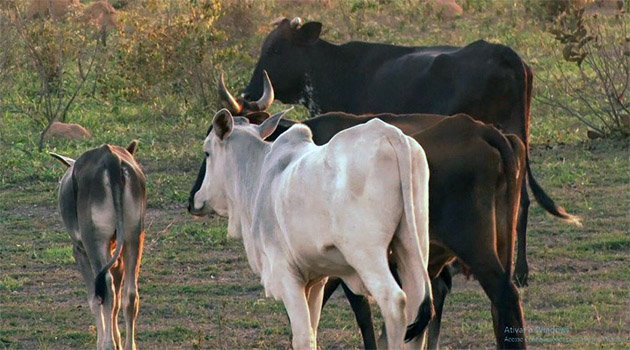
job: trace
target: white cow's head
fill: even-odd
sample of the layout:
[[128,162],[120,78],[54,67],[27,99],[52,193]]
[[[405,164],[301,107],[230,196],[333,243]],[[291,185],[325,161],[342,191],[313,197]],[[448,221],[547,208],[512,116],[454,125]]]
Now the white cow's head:
[[[201,216],[214,212],[222,216],[241,215],[240,211],[247,209],[241,207],[239,199],[258,181],[259,173],[252,164],[261,164],[265,153],[259,152],[267,146],[263,140],[274,132],[280,120],[287,111],[281,112],[272,116],[259,125],[250,124],[246,118],[240,117],[233,117],[227,109],[222,109],[215,114],[211,127],[203,145],[205,157],[189,198],[189,212],[194,215]],[[239,230],[228,230],[231,237],[238,238],[240,234]]]

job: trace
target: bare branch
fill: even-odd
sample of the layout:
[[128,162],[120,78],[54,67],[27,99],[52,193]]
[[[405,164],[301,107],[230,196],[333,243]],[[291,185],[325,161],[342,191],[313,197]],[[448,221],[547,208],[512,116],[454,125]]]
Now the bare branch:
[[72,96],[71,97],[68,101],[63,111],[62,116],[62,120],[65,120],[65,117],[70,107],[78,93],[81,89],[87,79],[87,78],[92,70],[93,66],[98,50],[99,45],[95,45],[94,51],[85,77],[83,78],[79,84],[75,89]]
[[577,112],[565,105],[545,96],[536,96],[535,99],[542,103],[550,106],[559,108],[565,111],[571,115],[575,117],[588,126],[593,129],[603,134],[605,133],[599,128],[590,122],[584,117]]

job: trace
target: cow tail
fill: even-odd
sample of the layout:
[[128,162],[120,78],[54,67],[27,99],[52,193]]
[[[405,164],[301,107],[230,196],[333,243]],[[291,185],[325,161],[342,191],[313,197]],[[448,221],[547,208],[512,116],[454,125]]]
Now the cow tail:
[[[530,67],[523,62],[524,75],[525,79],[524,83],[525,85],[524,103],[523,110],[524,124],[522,132],[522,139],[525,144],[526,152],[526,161],[527,177],[530,189],[531,189],[537,202],[549,213],[565,221],[581,226],[581,219],[577,216],[567,213],[563,207],[556,205],[554,201],[549,197],[535,179],[530,168],[529,155],[529,136],[530,116],[533,82],[533,73]],[[520,117],[520,115],[515,117]]]
[[526,157],[526,166],[529,186],[531,189],[535,199],[546,211],[555,216],[563,220],[571,223],[581,227],[582,226],[580,217],[578,216],[567,213],[563,207],[556,205],[554,201],[549,197],[535,179],[532,173],[530,166],[529,157]]
[[506,273],[505,279],[508,285],[512,283],[513,272],[512,271],[518,212],[521,192],[521,186],[525,170],[524,163],[526,156],[526,147],[519,137],[511,134],[505,135],[488,126],[484,138],[490,145],[499,151],[507,185],[505,200],[505,204],[508,209],[507,225],[508,229]]
[[106,162],[105,166],[109,178],[116,220],[116,247],[111,259],[99,272],[95,280],[95,296],[101,304],[104,299],[107,289],[105,278],[109,270],[118,259],[122,249],[124,233],[123,191],[124,185],[124,178],[122,172],[121,161],[118,157],[110,156]]
[[[420,292],[424,290],[424,298],[421,302],[413,304],[419,305],[415,320],[407,326],[404,341],[408,342],[422,335],[429,322],[435,314],[430,281],[427,270],[428,258],[428,238],[424,243],[426,247],[423,257],[419,233],[428,235],[428,212],[424,213],[424,218],[416,218],[416,203],[420,203],[420,207],[424,210],[428,209],[428,180],[429,172],[424,151],[416,142],[417,147],[413,147],[413,141],[396,129],[396,136],[389,139],[396,153],[399,168],[403,205],[403,212],[408,230],[395,230],[401,245],[400,249],[406,253],[404,257],[400,252],[393,251],[395,255],[404,258],[397,262],[403,290],[407,295],[407,301],[420,297]],[[422,173],[423,177],[414,178],[412,174],[416,173],[413,166],[418,163],[423,166]],[[419,225],[423,226],[422,232],[419,231]],[[419,198],[414,198],[416,192]],[[416,161],[421,158],[421,162]],[[419,266],[422,270],[418,271]]]

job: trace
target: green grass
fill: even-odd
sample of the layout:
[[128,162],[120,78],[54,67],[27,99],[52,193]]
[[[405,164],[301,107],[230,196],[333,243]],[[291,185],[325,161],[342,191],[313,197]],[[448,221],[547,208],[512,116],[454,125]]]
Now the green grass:
[[[482,38],[511,46],[535,69],[535,94],[550,88],[541,84],[558,58],[553,54],[553,37],[545,31],[546,24],[526,9],[525,2],[465,0],[465,17],[452,21],[441,20],[423,1],[354,0],[337,2],[222,2],[215,28],[204,33],[214,39],[200,68],[207,84],[208,107],[199,106],[197,90],[187,85],[191,76],[158,69],[150,71],[153,86],[128,73],[124,60],[134,52],[110,59],[94,99],[85,91],[79,94],[66,119],[86,126],[95,136],[85,141],[49,141],[44,150],[76,157],[90,148],[106,143],[125,145],[132,139],[141,140],[137,157],[148,179],[148,206],[145,248],[139,283],[141,303],[137,334],[140,349],[288,348],[290,331],[282,303],[265,297],[258,277],[251,272],[241,243],[227,238],[226,219],[196,219],[186,213],[187,198],[203,156],[201,144],[214,112],[220,107],[214,92],[215,80],[223,70],[230,90],[240,92],[248,81],[264,37],[272,27],[269,23],[279,15],[324,21],[323,37],[338,44],[353,39],[409,45],[464,44]],[[532,330],[530,348],[629,348],[630,271],[628,267],[630,214],[630,163],[628,139],[587,140],[584,127],[567,116],[533,100],[531,119],[531,161],[534,175],[549,194],[569,211],[583,217],[582,229],[554,219],[533,202],[528,227],[530,286],[520,290],[527,324]],[[5,81],[15,81],[12,92],[0,86],[0,272],[0,349],[62,349],[93,348],[96,341],[94,321],[86,301],[87,289],[74,265],[71,242],[57,212],[57,187],[67,168],[37,149],[38,136],[44,125],[36,109],[19,114],[14,107],[26,108],[37,100],[37,78],[21,55],[15,69]],[[445,305],[441,341],[445,348],[489,348],[494,346],[489,302],[476,281],[458,276]],[[321,348],[358,348],[363,344],[347,300],[338,292],[323,311],[318,338]],[[184,3],[146,0],[120,14],[127,19],[147,10],[155,15],[142,27],[127,26],[125,33],[112,34],[111,50],[131,42],[133,29],[140,33],[165,23],[167,6],[188,6]],[[182,28],[167,35],[150,37],[170,46],[169,37],[184,33]],[[558,340],[543,330],[556,327],[568,330]],[[167,62],[174,67],[195,67],[194,61],[179,57],[183,61]],[[291,119],[305,119],[307,111],[301,106],[291,113]],[[374,307],[378,328],[382,322],[378,309]],[[272,111],[284,109],[284,105],[274,104]],[[21,45],[15,45],[17,53],[24,53]]]
[[9,275],[5,275],[3,279],[1,280],[0,281],[0,290],[2,290],[6,292],[10,292],[19,291],[23,289],[24,283],[29,281],[29,279],[27,278],[15,278]]
[[67,244],[62,247],[52,247],[44,249],[41,255],[41,259],[43,264],[57,263],[61,265],[69,265],[74,263],[74,259],[72,255],[72,247]]

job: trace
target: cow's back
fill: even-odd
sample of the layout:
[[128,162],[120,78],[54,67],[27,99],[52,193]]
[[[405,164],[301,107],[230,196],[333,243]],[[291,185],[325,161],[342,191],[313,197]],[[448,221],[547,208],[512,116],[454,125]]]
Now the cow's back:
[[120,174],[115,175],[124,178],[123,185],[123,204],[126,209],[124,213],[126,221],[131,225],[126,229],[135,229],[137,225],[142,226],[142,220],[146,207],[146,181],[141,168],[132,156],[123,147],[104,145],[98,148],[92,149],[82,154],[68,170],[62,179],[60,188],[59,207],[64,224],[75,241],[82,241],[80,227],[91,227],[100,228],[113,234],[115,225],[115,218],[110,175],[107,169],[110,163],[119,163]]
[[[298,142],[294,127],[278,138],[266,158],[263,173],[262,186],[257,198],[258,220],[265,221],[263,230],[267,232],[277,230],[284,233],[277,242],[293,252],[298,251],[303,252],[297,259],[304,261],[321,261],[308,254],[319,255],[326,247],[336,245],[341,222],[347,218],[381,217],[385,215],[388,219],[379,221],[393,234],[402,213],[402,200],[400,190],[400,177],[398,173],[397,156],[388,138],[403,136],[399,130],[378,120],[342,131],[323,146],[315,146],[311,140]],[[341,260],[329,265],[342,265]],[[342,258],[331,256],[332,261]]]
[[[366,84],[363,92],[357,94],[353,110],[347,112],[360,114],[365,113],[381,113],[386,112],[399,114],[412,113],[423,113],[449,115],[465,113],[487,123],[492,123],[507,131],[516,133],[524,136],[522,117],[512,122],[513,114],[525,114],[526,74],[523,62],[517,54],[509,47],[480,40],[461,48],[449,47],[420,47],[415,51],[387,61],[376,67],[372,79]],[[516,113],[513,109],[520,109]]]

